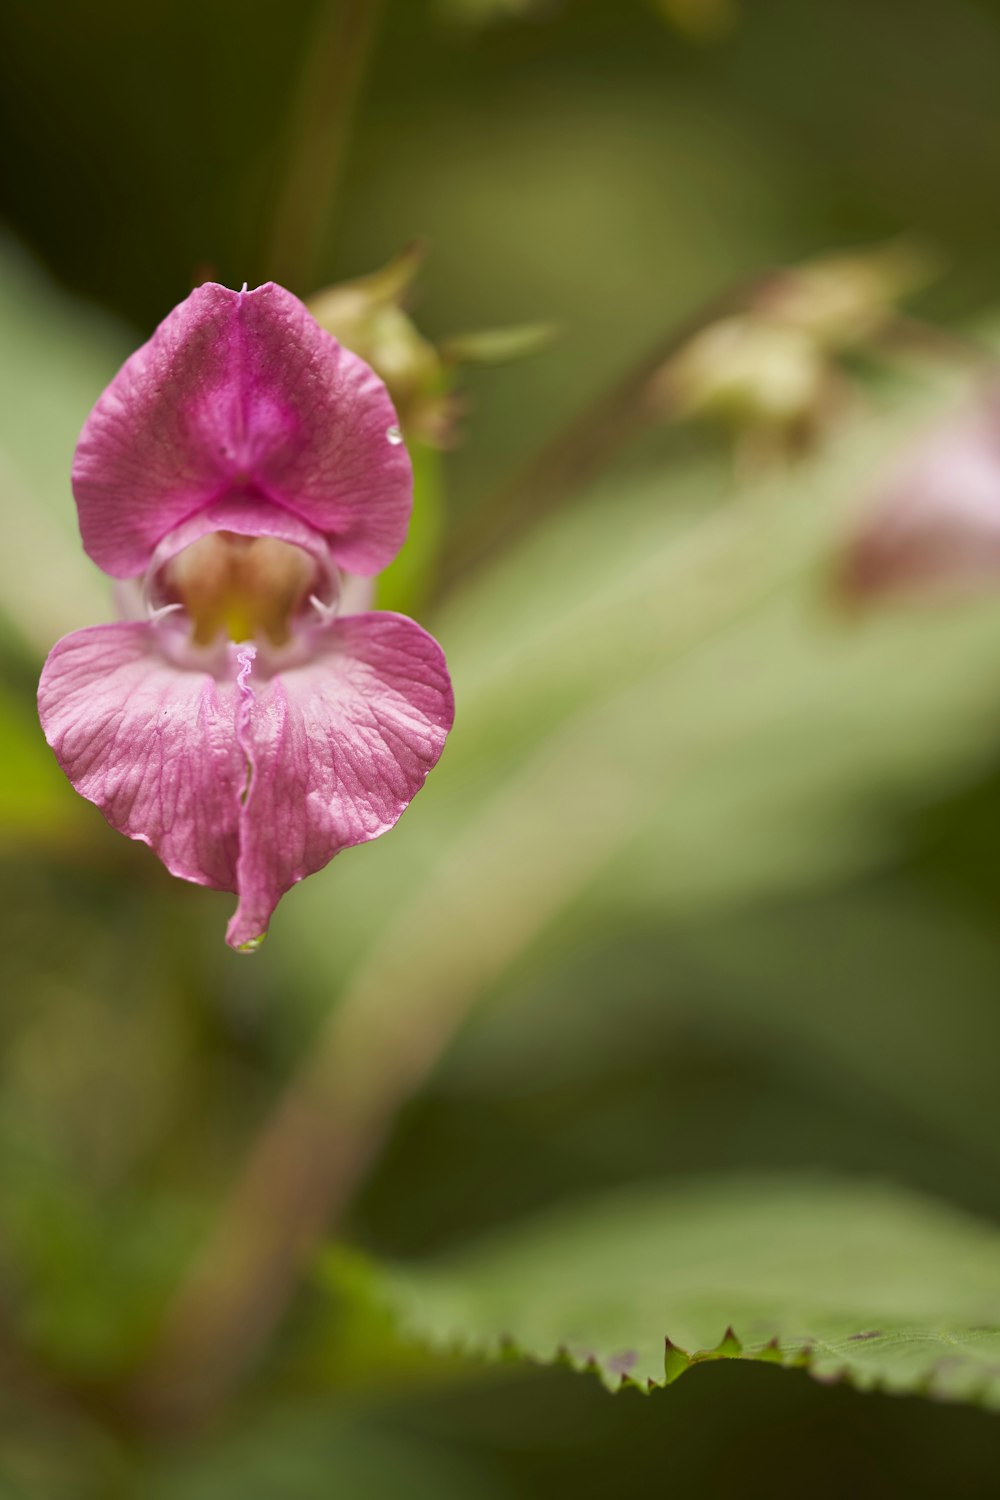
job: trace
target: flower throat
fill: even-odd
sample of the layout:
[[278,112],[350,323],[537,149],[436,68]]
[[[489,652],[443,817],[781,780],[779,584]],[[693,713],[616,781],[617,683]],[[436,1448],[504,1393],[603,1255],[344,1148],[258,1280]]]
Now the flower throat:
[[300,547],[271,537],[250,537],[223,531],[208,534],[191,544],[168,563],[163,578],[167,601],[181,604],[192,623],[192,640],[199,645],[209,645],[223,634],[235,642],[266,638],[277,647],[287,643],[292,633],[292,622],[315,585],[316,564]]

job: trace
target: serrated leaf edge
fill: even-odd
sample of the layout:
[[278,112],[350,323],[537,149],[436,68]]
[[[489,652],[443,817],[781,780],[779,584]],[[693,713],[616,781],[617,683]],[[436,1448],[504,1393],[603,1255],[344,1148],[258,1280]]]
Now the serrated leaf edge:
[[956,1392],[938,1384],[938,1371],[931,1367],[920,1383],[902,1388],[871,1374],[859,1381],[848,1360],[819,1367],[820,1345],[813,1339],[783,1343],[777,1335],[762,1343],[745,1344],[730,1324],[716,1345],[688,1351],[664,1335],[664,1378],[635,1378],[619,1365],[630,1351],[604,1356],[560,1343],[548,1357],[525,1349],[509,1334],[483,1339],[454,1335],[439,1337],[403,1319],[401,1334],[426,1349],[486,1363],[525,1364],[538,1368],[562,1367],[580,1374],[595,1376],[611,1394],[631,1389],[645,1396],[667,1388],[696,1366],[726,1360],[771,1364],[787,1370],[799,1370],[820,1385],[843,1385],[869,1393],[920,1397],[940,1402],[1000,1409],[1000,1398],[987,1376],[977,1390]]

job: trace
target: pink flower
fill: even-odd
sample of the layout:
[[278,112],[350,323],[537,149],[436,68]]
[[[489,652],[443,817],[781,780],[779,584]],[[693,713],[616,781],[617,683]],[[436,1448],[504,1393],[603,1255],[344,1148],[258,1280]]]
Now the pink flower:
[[237,949],[256,947],[282,894],[346,847],[375,838],[394,825],[437,761],[453,719],[452,691],[442,651],[428,634],[404,616],[380,612],[344,613],[369,578],[389,563],[403,544],[411,507],[412,471],[385,388],[368,366],[320,328],[298,299],[274,283],[239,293],[208,283],[192,293],[127,361],[90,413],[77,448],[72,477],[84,546],[93,560],[116,580],[127,613],[141,616],[74,632],[55,645],[41,675],[38,709],[47,739],[72,784],[120,831],[151,846],[173,875],[239,895],[226,940]]
[[964,410],[954,414],[911,443],[893,469],[884,478],[848,544],[841,569],[841,586],[849,598],[861,604],[896,595],[955,595],[996,587],[1000,577],[1000,390],[991,389]]

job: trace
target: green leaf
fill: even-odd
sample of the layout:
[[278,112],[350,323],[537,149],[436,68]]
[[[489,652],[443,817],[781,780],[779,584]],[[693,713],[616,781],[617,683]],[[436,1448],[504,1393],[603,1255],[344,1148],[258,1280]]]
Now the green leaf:
[[440,343],[439,352],[447,364],[478,363],[490,364],[519,359],[538,352],[550,345],[559,333],[553,324],[533,323],[473,331],[448,337]]
[[597,1372],[608,1386],[663,1386],[705,1359],[737,1358],[806,1367],[817,1379],[843,1379],[861,1387],[979,1402],[1000,1410],[1000,1230],[885,1182],[772,1175],[636,1188],[554,1211],[436,1263],[388,1273],[384,1292],[412,1336],[472,1353],[568,1364]]
[[518,19],[528,15],[536,8],[538,0],[438,0],[437,7],[442,19],[474,27],[486,26],[501,20]]
[[493,981],[550,922],[593,888],[613,909],[684,911],[814,884],[877,864],[895,848],[900,818],[983,767],[1000,737],[1000,705],[993,685],[1000,670],[1000,598],[979,599],[951,608],[891,611],[865,625],[836,616],[827,587],[832,559],[878,470],[909,435],[955,397],[953,381],[893,391],[894,402],[848,426],[818,461],[734,494],[717,468],[695,462],[600,490],[575,512],[558,516],[432,623],[448,652],[456,689],[457,719],[442,765],[384,850],[353,855],[349,877],[331,872],[283,907],[277,922],[294,922],[311,971],[323,981],[332,899],[346,945],[372,943],[364,984],[387,995],[478,989]]
[[128,340],[121,328],[62,293],[10,241],[0,241],[0,334],[5,352],[0,375],[0,613],[34,654],[43,654],[63,632],[112,617],[108,585],[82,551],[70,486],[70,468],[76,440],[87,413],[129,349]]
[[0,781],[0,849],[27,839],[32,841],[43,840],[51,834],[83,832],[89,821],[44,741],[32,700],[29,704],[0,684],[0,763],[4,767]]
[[332,1412],[327,1400],[274,1402],[197,1445],[155,1458],[142,1478],[141,1494],[157,1500],[278,1500],[330,1500],[331,1495],[362,1496],[369,1500],[465,1500],[471,1495],[500,1500],[509,1492],[463,1455],[414,1435],[380,1415],[351,1409]]

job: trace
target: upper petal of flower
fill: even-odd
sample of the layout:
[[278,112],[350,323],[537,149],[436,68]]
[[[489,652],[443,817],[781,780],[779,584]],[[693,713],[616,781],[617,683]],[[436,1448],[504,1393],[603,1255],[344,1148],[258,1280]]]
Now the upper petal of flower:
[[240,739],[251,768],[249,789],[241,814],[238,871],[239,905],[226,938],[234,948],[251,944],[263,934],[280,896],[296,882],[325,866],[339,850],[377,837],[394,825],[440,756],[454,713],[452,690],[441,648],[419,625],[402,616],[379,612],[340,619],[318,634],[311,660],[265,680],[253,679],[240,716]]
[[246,760],[235,733],[236,681],[219,682],[206,671],[180,670],[160,655],[155,628],[142,622],[123,622],[80,630],[58,641],[45,664],[39,688],[39,713],[45,734],[70,782],[121,832],[150,845],[173,874],[206,886],[236,891],[240,800],[246,784]]
[[244,495],[281,508],[326,537],[336,564],[358,574],[375,574],[395,556],[405,537],[412,499],[412,474],[405,448],[387,438],[397,419],[384,385],[365,363],[322,330],[297,297],[273,283],[240,293],[209,282],[191,293],[128,360],[98,400],[83,429],[74,462],[73,483],[85,548],[96,563],[115,577],[142,573],[163,537],[211,504]]

